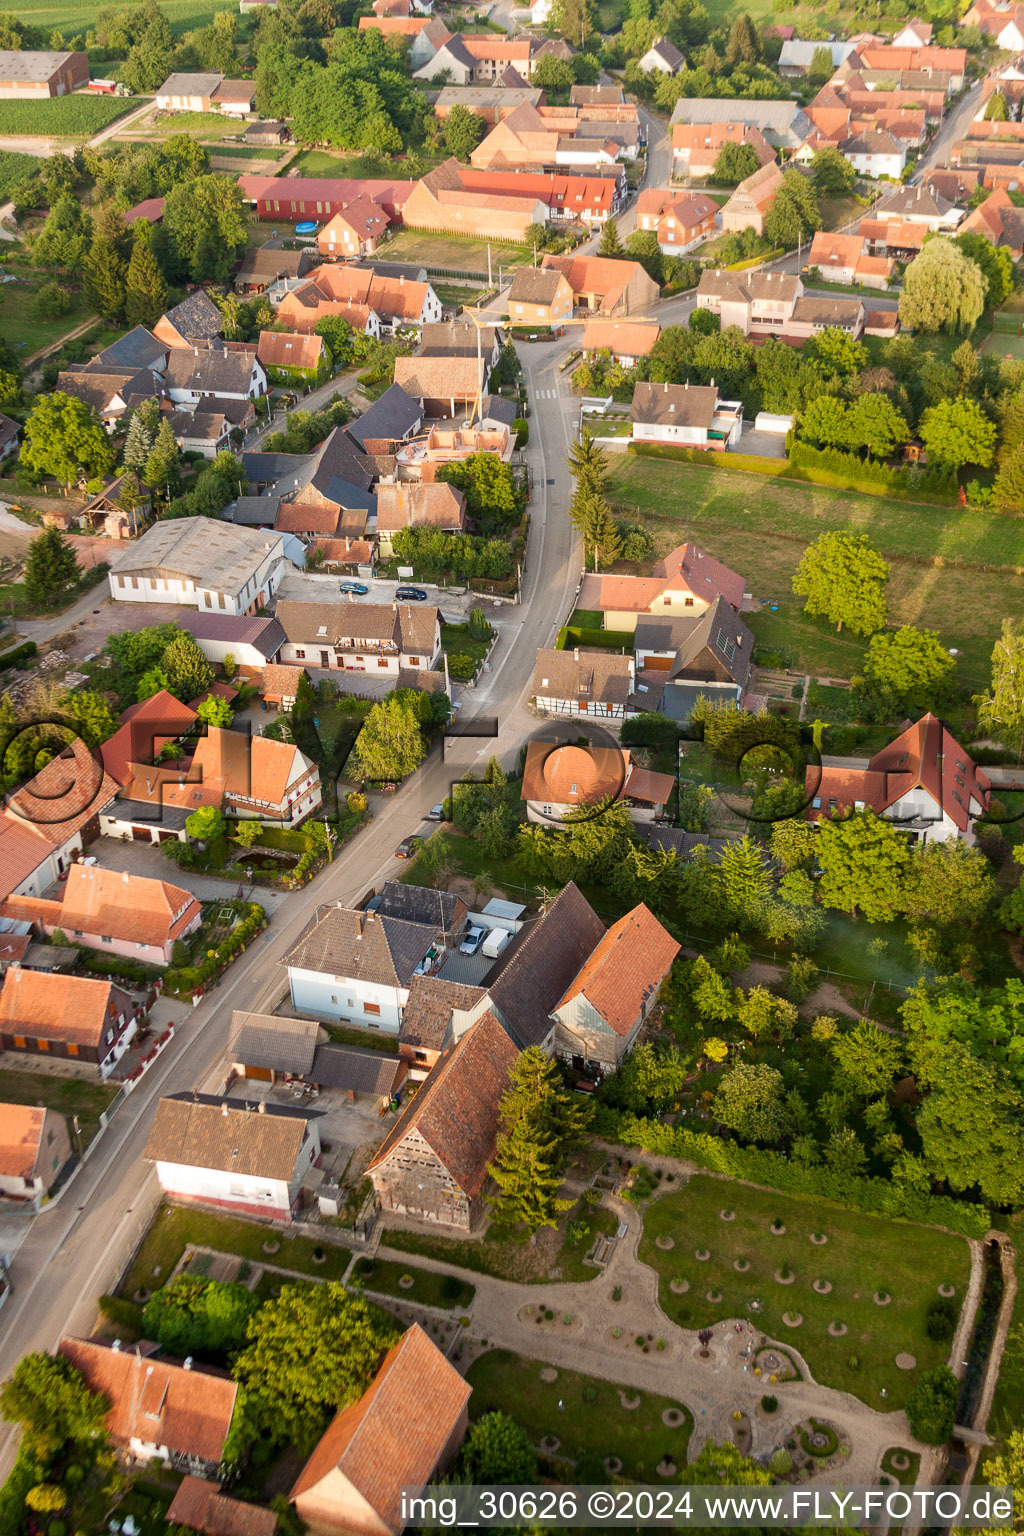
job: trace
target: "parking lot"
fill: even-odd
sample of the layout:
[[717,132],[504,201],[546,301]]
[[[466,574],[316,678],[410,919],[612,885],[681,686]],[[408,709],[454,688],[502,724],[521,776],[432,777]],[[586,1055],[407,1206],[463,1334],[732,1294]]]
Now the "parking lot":
[[[392,581],[371,577],[349,578],[288,568],[276,595],[277,600],[316,602],[331,601],[380,604],[396,602],[395,593],[399,586],[413,585],[427,592],[429,601],[441,608],[443,620],[454,623],[465,623],[472,608],[481,606],[488,618],[507,604],[478,593],[442,588],[427,582]],[[339,589],[342,583],[356,578],[370,590],[365,596],[344,596]]]

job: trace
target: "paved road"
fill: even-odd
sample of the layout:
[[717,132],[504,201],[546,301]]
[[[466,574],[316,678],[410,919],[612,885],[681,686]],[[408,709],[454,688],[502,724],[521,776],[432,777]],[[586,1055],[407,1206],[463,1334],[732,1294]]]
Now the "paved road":
[[[521,347],[524,370],[536,404],[526,456],[534,476],[533,531],[524,583],[524,600],[501,625],[501,638],[482,686],[465,694],[463,717],[496,717],[498,737],[461,743],[461,753],[434,750],[419,774],[393,797],[375,803],[375,819],[316,880],[282,910],[261,942],[249,949],[216,991],[194,1010],[182,1036],[135,1091],[64,1198],[39,1216],[11,1266],[15,1293],[0,1314],[0,1381],[28,1350],[52,1348],[62,1332],[89,1330],[95,1318],[95,1297],[111,1285],[148,1218],[157,1196],[153,1174],[141,1159],[158,1096],[217,1079],[233,1007],[260,1009],[274,1002],[285,978],[279,961],[319,902],[354,899],[402,868],[390,852],[402,838],[417,829],[429,808],[444,797],[452,780],[496,751],[510,767],[524,738],[537,727],[525,701],[537,647],[551,644],[573,595],[580,564],[576,538],[564,514],[569,480],[563,462],[576,411],[568,399],[555,399],[558,354],[540,344]],[[0,1427],[0,1480],[8,1472],[15,1449],[15,1431]],[[66,628],[74,610],[56,622]]]

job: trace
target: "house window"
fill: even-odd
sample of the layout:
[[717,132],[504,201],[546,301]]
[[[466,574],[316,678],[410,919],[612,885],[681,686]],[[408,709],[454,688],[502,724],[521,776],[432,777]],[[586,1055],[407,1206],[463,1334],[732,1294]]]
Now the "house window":
[[379,1005],[367,1002],[363,1004],[365,1014],[376,1017],[380,1016],[381,1010]]
[[36,1040],[38,1050],[43,1053],[48,1053],[50,1049],[50,1041],[43,1039]]
[[387,668],[388,664],[388,659],[385,657],[378,657],[377,663],[378,667],[383,668]]
[[77,1043],[69,1042],[67,1045],[67,1053],[69,1056],[76,1057],[79,1055],[79,1047]]
[[113,941],[111,936],[103,935],[101,938],[101,942],[105,944],[112,944]]
[[24,1050],[26,1047],[26,1040],[24,1036],[15,1035],[13,1038],[13,1042],[14,1048]]
[[296,658],[301,659],[305,659],[305,650],[297,647],[295,651]]

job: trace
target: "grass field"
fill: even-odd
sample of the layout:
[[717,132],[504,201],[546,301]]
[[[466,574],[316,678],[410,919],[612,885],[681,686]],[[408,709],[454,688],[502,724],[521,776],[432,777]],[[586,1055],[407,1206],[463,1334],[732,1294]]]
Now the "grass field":
[[[820,1201],[811,1201],[697,1175],[683,1191],[658,1198],[646,1211],[639,1257],[659,1273],[659,1300],[666,1313],[689,1328],[711,1326],[726,1319],[756,1317],[759,1327],[781,1342],[790,1341],[804,1356],[818,1382],[853,1393],[874,1408],[899,1409],[923,1371],[946,1361],[950,1344],[930,1341],[925,1332],[926,1310],[941,1283],[955,1284],[957,1301],[963,1301],[971,1263],[965,1240],[931,1229],[854,1212]],[[916,1357],[915,1370],[897,1369],[894,1357],[902,1351]],[[689,1281],[690,1291],[681,1297],[670,1290],[673,1278]],[[803,1325],[791,1329],[783,1322],[783,1313],[803,1315]],[[837,1339],[827,1333],[831,1323],[846,1323],[849,1332]],[[788,1266],[795,1277],[791,1284],[780,1284],[773,1276]],[[820,1295],[812,1288],[816,1279],[832,1284],[831,1294]],[[658,1236],[673,1239],[676,1248],[668,1252],[656,1246]],[[873,1299],[876,1292],[890,1295],[889,1305],[878,1306]],[[746,1259],[750,1267],[740,1274],[733,1267],[735,1259]],[[826,1233],[827,1244],[814,1246],[810,1234]],[[725,1223],[719,1214],[724,1207],[734,1210],[734,1220]],[[769,1230],[779,1218],[786,1233],[776,1236]],[[709,1249],[711,1259],[700,1263],[694,1253]],[[707,1292],[721,1293],[721,1302],[707,1301]],[[752,1298],[762,1303],[757,1311],[749,1309]]]
[[201,113],[166,111],[153,114],[130,126],[129,137],[167,137],[180,133],[189,133],[205,142],[239,137],[242,131],[238,122],[228,117],[222,117],[215,113]]
[[[275,166],[285,153],[284,147],[266,147],[228,143],[222,143],[212,147],[210,152],[213,157],[232,160],[253,161],[262,161]],[[245,170],[244,165],[240,170]]]
[[72,309],[65,315],[51,319],[39,319],[32,310],[37,284],[20,283],[4,284],[0,291],[0,334],[18,353],[21,359],[27,358],[40,349],[54,344],[89,317],[90,312],[80,295],[75,295]]
[[760,610],[748,617],[759,644],[791,654],[794,665],[815,675],[852,676],[864,652],[864,642],[803,617],[802,602],[791,595],[791,579],[806,545],[824,531],[843,528],[867,534],[873,546],[892,562],[888,593],[891,621],[935,628],[945,644],[959,647],[958,679],[978,689],[988,683],[991,651],[1004,613],[1015,611],[1024,599],[1024,578],[1013,574],[1012,566],[1024,566],[1024,522],[998,515],[935,508],[786,481],[630,456],[615,460],[610,479],[610,496],[618,512],[647,526],[655,540],[657,557],[689,537],[745,576],[750,592],[779,601],[779,611]]
[[[36,25],[60,29],[66,38],[93,27],[99,12],[105,8],[105,0],[80,0],[72,5],[70,10],[56,4],[51,0],[27,0],[18,7],[19,17]],[[176,36],[187,30],[208,25],[217,11],[226,9],[237,10],[236,0],[161,0],[160,8]]]
[[[426,266],[486,274],[488,269],[487,241],[430,235],[413,230],[403,230],[387,242],[387,260],[418,263]],[[497,279],[498,267],[524,263],[532,260],[532,250],[525,246],[492,242],[490,247],[493,276]]]
[[[265,1261],[324,1280],[341,1280],[351,1256],[349,1249],[324,1243],[325,1262],[316,1264],[312,1257],[317,1244],[310,1238],[283,1236],[258,1223],[170,1205],[161,1205],[120,1286],[120,1294],[130,1299],[141,1289],[154,1290],[164,1284],[188,1245],[205,1246],[258,1262]],[[273,1255],[264,1253],[263,1244],[271,1239],[281,1244]]]
[[[370,1293],[375,1293],[448,1310],[464,1311],[470,1307],[475,1296],[475,1287],[464,1281],[394,1261],[362,1258],[358,1260],[353,1270],[352,1279]],[[402,1287],[399,1281],[407,1276],[413,1279],[412,1287]]]
[[119,1091],[117,1085],[17,1070],[5,1070],[0,1073],[0,1100],[13,1104],[32,1105],[42,1104],[69,1117],[78,1115],[83,1145],[87,1145],[99,1128],[99,1116]]
[[[465,1374],[474,1391],[470,1401],[470,1417],[473,1421],[494,1410],[505,1411],[523,1427],[536,1447],[549,1435],[560,1441],[555,1457],[575,1460],[583,1454],[601,1459],[614,1457],[623,1463],[618,1478],[653,1483],[660,1459],[668,1452],[678,1468],[685,1464],[694,1419],[680,1402],[648,1393],[634,1394],[631,1389],[561,1368],[554,1383],[541,1380],[542,1362],[497,1349],[478,1358]],[[675,1427],[665,1426],[661,1414],[670,1409],[683,1410],[683,1421]],[[628,1411],[622,1408],[619,1392],[641,1397],[636,1407]],[[558,1317],[541,1327],[559,1328]]]
[[69,96],[37,100],[0,100],[0,136],[23,136],[46,135],[71,138],[88,138],[141,104],[137,98],[121,98],[77,93]]
[[[559,1267],[564,1282],[594,1279],[600,1271],[584,1261],[597,1236],[614,1234],[619,1222],[613,1212],[603,1207],[586,1208],[579,1206],[563,1219],[559,1234],[561,1245],[555,1252],[547,1251],[542,1244],[533,1245],[502,1236],[491,1227],[483,1241],[469,1241],[388,1229],[382,1242],[387,1246],[492,1276],[537,1284],[546,1283],[548,1268]],[[581,1216],[589,1230],[573,1241],[566,1234],[566,1223]]]

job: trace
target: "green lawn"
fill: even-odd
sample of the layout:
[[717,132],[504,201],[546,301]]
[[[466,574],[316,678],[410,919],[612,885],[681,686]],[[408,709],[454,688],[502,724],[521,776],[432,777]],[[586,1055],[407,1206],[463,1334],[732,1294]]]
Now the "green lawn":
[[447,653],[461,653],[479,661],[486,656],[490,641],[471,638],[467,624],[451,625],[442,624],[441,631],[442,650]]
[[[360,1258],[354,1267],[351,1279],[367,1291],[442,1309],[464,1311],[471,1306],[475,1296],[475,1288],[468,1283],[457,1278],[387,1260]],[[409,1275],[415,1281],[411,1287],[404,1287],[398,1282]]]
[[[386,255],[388,260],[416,263],[429,267],[445,268],[461,272],[487,274],[487,241],[430,234],[411,229],[404,229],[388,241]],[[532,248],[521,245],[490,242],[492,274],[497,278],[498,267],[524,263],[532,260]]]
[[15,349],[22,361],[45,347],[53,346],[90,316],[91,312],[79,293],[72,295],[72,307],[65,315],[50,319],[38,318],[34,312],[34,300],[38,285],[36,281],[4,284],[0,291],[0,334]]
[[892,622],[935,627],[943,643],[959,647],[958,680],[976,689],[988,683],[991,651],[1003,616],[1024,602],[1024,580],[1011,569],[1024,566],[1024,524],[1018,519],[952,509],[942,509],[693,465],[628,456],[613,463],[609,492],[616,510],[651,530],[658,557],[688,537],[744,575],[754,596],[779,601],[778,612],[760,608],[748,619],[759,646],[788,653],[797,667],[817,675],[851,676],[858,668],[865,644],[803,617],[801,600],[792,597],[791,580],[806,545],[826,530],[841,528],[864,533],[891,564],[888,596]]
[[0,1101],[21,1105],[44,1105],[67,1116],[78,1115],[83,1145],[87,1145],[99,1128],[99,1115],[110,1103],[118,1091],[118,1085],[18,1070],[2,1070],[0,1074]]
[[[262,1224],[182,1207],[162,1204],[121,1283],[118,1293],[130,1299],[139,1290],[154,1290],[164,1284],[189,1245],[209,1247],[257,1262],[264,1262],[326,1280],[341,1280],[351,1257],[349,1249],[324,1243],[325,1262],[318,1264],[312,1258],[318,1243],[308,1237],[286,1237]],[[264,1252],[263,1243],[273,1240],[280,1244],[273,1255]]]
[[[815,1378],[824,1385],[852,1392],[874,1408],[900,1408],[923,1371],[946,1361],[950,1344],[930,1341],[925,1334],[925,1312],[943,1282],[955,1284],[958,1301],[963,1299],[971,1265],[965,1240],[935,1230],[854,1212],[817,1200],[811,1201],[698,1175],[680,1192],[660,1197],[646,1210],[639,1256],[659,1273],[659,1300],[667,1314],[688,1328],[708,1327],[726,1319],[756,1317],[761,1328],[782,1343],[791,1342],[805,1357]],[[903,1372],[893,1362],[900,1351],[915,1356],[917,1369]],[[787,1265],[796,1277],[791,1285],[777,1282],[773,1275]],[[669,1287],[673,1278],[688,1280],[690,1291],[679,1297]],[[847,1324],[847,1335],[836,1339],[826,1331],[832,1322]],[[802,1314],[803,1325],[792,1329],[783,1322],[783,1313]],[[812,1287],[816,1279],[832,1283],[832,1294],[818,1295]],[[670,1252],[656,1246],[655,1238],[670,1237],[676,1245]],[[820,1247],[810,1242],[811,1233],[826,1233],[828,1242]],[[873,1299],[875,1292],[891,1295],[889,1305],[878,1306]],[[742,1274],[732,1267],[737,1258],[747,1259],[750,1267]],[[736,1219],[725,1223],[719,1214],[724,1207],[734,1209]],[[778,1217],[787,1228],[777,1237],[769,1229]],[[697,1261],[696,1251],[710,1250],[710,1261]],[[721,1302],[707,1301],[707,1292],[721,1293]],[[748,1306],[754,1298],[762,1304],[756,1312]]]
[[[542,1380],[543,1362],[496,1349],[479,1357],[465,1374],[474,1391],[469,1403],[471,1421],[495,1410],[505,1411],[523,1427],[536,1447],[547,1437],[556,1437],[560,1444],[552,1456],[574,1460],[585,1454],[603,1459],[617,1457],[623,1465],[617,1476],[626,1481],[655,1482],[658,1463],[667,1452],[678,1467],[684,1466],[694,1419],[681,1402],[649,1393],[636,1394],[629,1388],[620,1388],[607,1381],[560,1368],[553,1383]],[[677,1427],[666,1426],[661,1415],[668,1409],[682,1410],[684,1418]],[[640,1404],[628,1411],[621,1406],[620,1390],[630,1398],[639,1394]],[[561,1324],[559,1316],[538,1326],[556,1330]]]
[[[548,1283],[548,1269],[560,1268],[562,1281],[583,1281],[595,1278],[600,1271],[594,1266],[583,1263],[598,1234],[611,1235],[617,1229],[618,1221],[613,1212],[603,1207],[584,1207],[579,1204],[561,1220],[561,1244],[555,1256],[525,1241],[497,1234],[490,1228],[484,1239],[470,1241],[388,1229],[383,1239],[384,1245],[484,1274],[531,1284]],[[566,1234],[568,1222],[582,1218],[589,1230],[573,1241]]]
[[227,139],[241,139],[243,130],[235,119],[212,113],[167,111],[144,118],[136,124],[130,125],[128,132],[130,137],[167,137],[181,133],[188,133],[203,142]]

